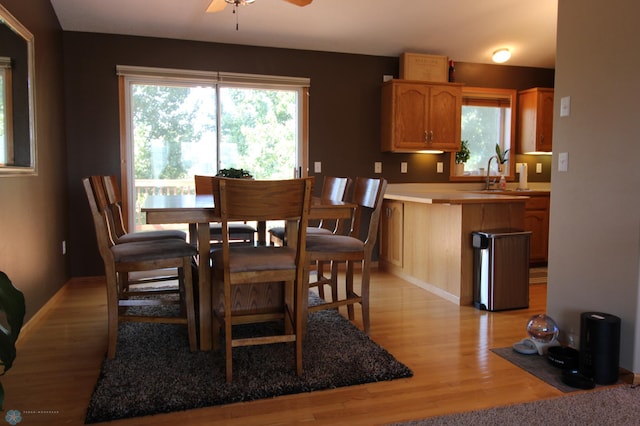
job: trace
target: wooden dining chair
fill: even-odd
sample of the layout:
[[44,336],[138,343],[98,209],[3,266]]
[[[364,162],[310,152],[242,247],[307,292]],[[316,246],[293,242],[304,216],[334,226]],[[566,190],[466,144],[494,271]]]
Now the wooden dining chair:
[[[231,242],[252,245],[255,243],[256,228],[243,221],[229,223],[228,231]],[[194,175],[196,195],[212,195],[211,176]],[[220,223],[216,222],[217,223],[210,223],[210,242],[218,244],[222,243],[222,228]]]
[[[305,239],[309,212],[313,178],[306,178],[287,180],[248,180],[211,177],[215,207],[219,210],[222,227],[222,249],[212,252],[213,271],[212,276],[213,344],[215,349],[219,346],[220,330],[224,327],[226,367],[226,381],[231,382],[233,374],[232,365],[232,349],[240,346],[295,342],[296,373],[300,376],[302,372],[302,345],[306,305],[308,274],[305,250]],[[248,246],[231,244],[227,231],[230,222],[236,220],[258,221],[277,220],[295,220],[298,224],[296,247],[269,246]],[[283,335],[238,338],[233,336],[233,325],[273,321],[281,319],[284,323]],[[248,304],[239,302],[247,297],[254,301],[260,300],[259,294],[270,296],[264,306],[251,303],[247,309],[239,309]]]
[[[112,360],[116,355],[118,328],[119,322],[130,321],[154,322],[187,324],[190,351],[195,351],[197,347],[195,309],[191,263],[197,249],[182,239],[170,238],[142,241],[124,242],[117,245],[114,241],[114,234],[110,231],[109,208],[101,206],[104,201],[100,200],[103,182],[101,176],[93,176],[82,179],[84,188],[89,204],[94,225],[99,252],[103,260],[106,278],[108,323],[108,344],[107,357]],[[131,272],[164,269],[177,268],[179,285],[177,289],[148,289],[140,291],[132,290],[128,277]],[[138,312],[134,313],[128,312],[130,307],[158,306],[178,304],[180,308],[179,316],[170,315],[170,313],[153,316]],[[175,296],[168,297],[169,293]]]
[[[325,309],[331,309],[346,305],[349,319],[354,320],[354,304],[359,303],[362,309],[363,327],[366,334],[370,332],[369,298],[370,268],[373,250],[377,239],[379,219],[387,183],[385,179],[375,179],[358,177],[355,181],[352,201],[356,206],[349,235],[329,234],[308,235],[306,239],[308,259],[312,262],[322,261],[331,263],[331,271],[332,301],[309,307],[309,312]],[[341,262],[346,263],[345,292],[344,298],[338,298],[338,267]],[[354,288],[354,266],[356,262],[361,264],[361,284],[359,294]],[[312,286],[324,283],[320,282],[309,284]]]
[[[344,201],[349,192],[352,180],[348,177],[343,177],[325,176],[323,180],[323,184],[320,198],[338,201]],[[307,235],[318,233],[328,234],[337,232],[341,227],[340,221],[320,220],[317,226],[309,226],[307,229]],[[271,245],[286,245],[286,231],[284,226],[269,228],[269,240]]]
[[[352,184],[352,179],[348,177],[343,177],[325,176],[320,198],[337,201],[344,201],[348,195]],[[307,235],[342,233],[349,230],[351,226],[350,221],[330,220],[322,220],[315,226],[311,226],[307,227]],[[325,262],[320,260],[315,262],[315,282],[309,285],[317,288],[319,296],[325,299],[324,286],[329,285],[332,291],[332,297],[335,301],[337,297],[337,288],[329,276],[325,276]],[[284,226],[281,227],[274,227],[269,230],[270,238],[270,243],[274,245],[286,245],[286,230]]]
[[111,213],[109,217],[110,225],[114,238],[115,244],[126,242],[142,241],[158,239],[175,238],[186,240],[186,233],[179,230],[158,230],[131,232],[127,232],[122,211],[122,198],[115,175],[101,176],[103,190],[106,197],[105,201],[108,205]]

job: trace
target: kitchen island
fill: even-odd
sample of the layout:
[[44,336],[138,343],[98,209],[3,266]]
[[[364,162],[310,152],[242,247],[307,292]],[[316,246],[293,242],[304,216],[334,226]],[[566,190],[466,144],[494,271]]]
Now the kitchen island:
[[459,305],[473,305],[473,262],[472,231],[524,230],[525,203],[529,198],[523,193],[513,191],[513,195],[503,193],[497,194],[490,192],[437,189],[430,189],[418,184],[397,184],[387,187],[381,220],[379,269],[387,271]]

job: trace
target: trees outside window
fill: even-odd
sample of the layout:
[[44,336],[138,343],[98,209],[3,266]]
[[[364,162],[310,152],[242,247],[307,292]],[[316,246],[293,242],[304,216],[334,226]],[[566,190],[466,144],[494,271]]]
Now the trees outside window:
[[124,79],[127,139],[125,149],[128,159],[129,229],[143,229],[146,221],[139,208],[149,194],[176,195],[194,192],[193,175],[215,175],[219,169],[235,168],[248,170],[256,179],[283,179],[293,177],[296,169],[302,165],[300,160],[303,140],[300,100],[303,88],[270,84],[261,85],[258,80],[251,84],[240,84],[213,82],[209,84],[187,79],[137,78]]

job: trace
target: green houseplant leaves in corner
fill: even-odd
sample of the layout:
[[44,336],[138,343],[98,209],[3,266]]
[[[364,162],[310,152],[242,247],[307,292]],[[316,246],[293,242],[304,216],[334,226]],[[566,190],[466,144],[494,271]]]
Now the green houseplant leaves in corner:
[[[0,324],[0,364],[2,368],[0,375],[3,375],[11,368],[16,357],[16,349],[15,344],[23,324],[25,313],[25,301],[23,293],[15,288],[6,274],[0,271],[0,311],[4,312],[6,323]],[[0,410],[4,410],[4,390],[0,382]]]
[[458,164],[466,163],[469,160],[470,156],[470,151],[468,147],[468,141],[464,140],[462,140],[460,149],[455,155],[455,163]]
[[504,164],[508,159],[508,154],[510,150],[508,149],[504,151],[502,151],[499,144],[496,144],[495,150],[496,152],[498,161],[500,164]]

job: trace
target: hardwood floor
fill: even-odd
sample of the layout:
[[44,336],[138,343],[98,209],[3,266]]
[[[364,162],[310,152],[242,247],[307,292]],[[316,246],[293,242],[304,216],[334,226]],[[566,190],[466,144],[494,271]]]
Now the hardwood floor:
[[[374,271],[371,286],[371,337],[414,371],[412,378],[281,397],[277,398],[111,422],[115,425],[270,425],[302,423],[365,425],[390,423],[559,396],[561,392],[490,352],[490,348],[509,346],[526,336],[526,323],[532,315],[545,312],[546,285],[531,285],[530,309],[490,313],[469,307],[460,307],[389,274]],[[83,425],[85,412],[106,350],[106,313],[104,281],[96,277],[70,281],[27,328],[18,343],[18,356],[13,368],[2,379],[6,394],[5,411],[16,409],[22,412],[22,424]]]

